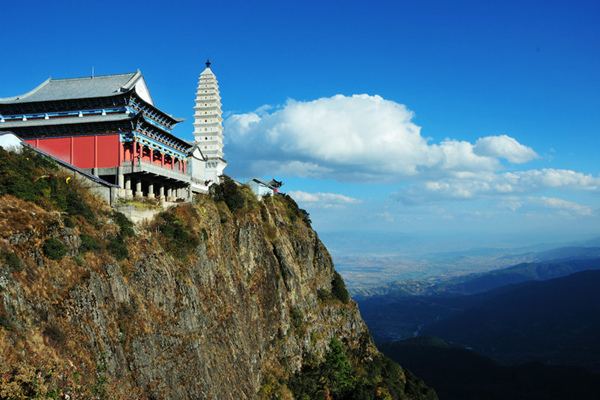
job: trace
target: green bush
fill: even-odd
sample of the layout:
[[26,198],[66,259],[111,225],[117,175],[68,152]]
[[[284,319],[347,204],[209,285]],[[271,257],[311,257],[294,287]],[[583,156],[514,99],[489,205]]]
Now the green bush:
[[332,281],[332,295],[343,303],[347,304],[350,298],[342,277],[337,271],[334,271],[334,277]]
[[[388,358],[380,354],[375,356],[369,361],[363,361],[353,369],[347,354],[339,340],[333,337],[330,343],[330,348],[323,361],[319,363],[314,357],[307,356],[301,371],[291,376],[286,384],[296,399],[310,400],[324,398],[339,400],[365,400],[387,398],[395,399],[418,398],[437,399],[435,392],[422,384],[409,388],[412,382],[405,385],[403,379],[404,375],[400,366]],[[408,371],[404,371],[409,381],[412,379]],[[420,392],[415,395],[415,389]],[[422,394],[427,392],[427,396]]]
[[69,186],[68,191],[66,195],[66,206],[61,208],[65,210],[69,215],[80,215],[87,219],[87,220],[92,221],[94,217],[94,213],[87,203],[84,202],[81,194],[77,192],[73,186]]
[[[164,212],[159,215],[159,220],[163,220],[159,224],[159,229],[164,236],[166,240],[165,246],[168,253],[177,258],[184,259],[200,244],[199,236],[191,231],[191,227],[187,226],[187,225],[182,217],[172,212]],[[203,235],[208,240],[208,234],[204,228]]]
[[23,270],[24,269],[24,265],[23,263],[16,253],[12,252],[8,253],[4,253],[3,257],[9,268],[11,272],[19,272]]
[[0,314],[0,328],[11,331],[13,330],[13,325],[9,318],[6,314]]
[[303,221],[306,226],[311,227],[312,222],[310,218],[310,214],[305,210],[300,208],[292,197],[286,194],[282,193],[278,193],[276,197],[277,198],[283,201],[286,206],[286,211],[288,217],[292,223],[299,219]]
[[56,260],[62,259],[66,255],[67,251],[63,243],[59,240],[55,238],[48,238],[44,243],[42,248],[45,256],[51,259]]
[[234,180],[223,174],[220,178],[221,183],[217,185],[218,184],[211,185],[209,192],[214,201],[218,202],[223,200],[231,212],[235,212],[235,211],[249,208],[254,206],[257,204],[257,200],[250,188],[244,185],[238,185]]
[[124,236],[119,235],[111,237],[108,244],[108,249],[113,256],[118,260],[125,259],[128,255],[128,250],[123,237]]
[[65,227],[70,228],[74,228],[75,226],[75,225],[72,219],[66,216],[63,216],[63,220]]
[[125,237],[131,237],[135,236],[134,223],[126,217],[123,213],[119,212],[114,212],[112,217],[114,222],[121,228],[121,234]]
[[99,250],[101,246],[97,239],[85,233],[80,236],[81,240],[81,244],[79,250],[80,252],[84,253],[90,251],[95,251]]

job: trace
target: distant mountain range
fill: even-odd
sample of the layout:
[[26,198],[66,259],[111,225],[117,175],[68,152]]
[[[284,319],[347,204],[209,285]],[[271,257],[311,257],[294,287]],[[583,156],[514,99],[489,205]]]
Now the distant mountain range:
[[[540,361],[561,365],[576,365],[600,372],[600,263],[600,258],[578,259],[571,250],[552,252],[561,256],[571,254],[570,259],[549,262],[527,263],[482,274],[474,274],[441,282],[414,281],[400,282],[354,297],[376,342],[405,339],[421,335],[432,335],[466,346],[495,359],[508,363]],[[596,254],[594,248],[582,252],[587,256]]]
[[352,291],[361,313],[381,351],[422,378],[436,390],[441,400],[499,399],[524,400],[581,399],[600,398],[600,247],[579,247],[573,246],[529,254],[529,258],[539,261],[523,263],[506,268],[442,280],[422,280],[402,281],[376,287]]
[[583,367],[600,373],[600,270],[580,272],[569,276],[545,281],[527,282],[493,290],[484,297],[480,295],[477,303],[461,313],[423,327],[421,334],[438,336],[455,343],[468,346],[480,353],[509,364],[538,361],[542,361],[554,365],[571,365]]
[[600,391],[600,375],[573,367],[553,367],[538,363],[533,363],[514,366],[505,366],[472,351],[452,345],[433,337],[421,337],[413,339],[408,339],[398,342],[378,343],[379,349],[386,355],[423,379],[427,384],[435,389],[440,400],[567,400],[581,400],[598,399]]
[[536,261],[522,263],[506,268],[480,273],[474,273],[439,281],[434,279],[422,280],[399,281],[371,287],[350,289],[353,298],[359,302],[364,299],[376,296],[397,297],[449,294],[471,294],[483,292],[506,285],[534,280],[545,280],[559,277],[586,270],[600,269],[600,247],[566,247],[543,252],[530,254],[529,258]]

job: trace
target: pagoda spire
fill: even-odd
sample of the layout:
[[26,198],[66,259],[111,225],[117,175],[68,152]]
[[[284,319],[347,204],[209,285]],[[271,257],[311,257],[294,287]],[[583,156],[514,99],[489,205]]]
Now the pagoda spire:
[[219,87],[216,77],[210,68],[211,62],[207,58],[206,68],[201,74],[199,80],[195,103],[194,125],[194,133],[195,143],[206,158],[206,162],[204,175],[206,180],[211,179],[215,182],[219,181],[218,177],[223,174],[223,171],[227,164],[224,159],[223,146],[223,135],[222,116]]

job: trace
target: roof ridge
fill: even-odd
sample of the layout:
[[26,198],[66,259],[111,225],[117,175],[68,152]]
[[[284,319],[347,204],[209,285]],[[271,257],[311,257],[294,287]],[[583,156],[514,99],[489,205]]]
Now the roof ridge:
[[54,82],[58,81],[77,80],[97,79],[102,78],[106,78],[118,76],[134,75],[140,72],[139,71],[133,72],[114,74],[99,75],[89,76],[78,77],[66,78],[62,78],[54,79],[50,78],[48,79]]

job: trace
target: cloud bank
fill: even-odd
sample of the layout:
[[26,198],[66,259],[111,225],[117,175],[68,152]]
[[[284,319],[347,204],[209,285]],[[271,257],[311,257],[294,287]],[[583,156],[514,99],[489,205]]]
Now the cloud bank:
[[[264,106],[254,112],[234,115],[225,121],[226,157],[236,161],[228,167],[228,172],[235,176],[273,176],[278,175],[325,180],[332,179],[341,182],[387,184],[405,184],[390,196],[393,200],[406,205],[451,202],[496,197],[505,198],[530,196],[526,203],[532,205],[533,194],[549,190],[600,191],[600,178],[564,169],[547,169],[507,172],[540,157],[533,149],[506,135],[480,137],[475,143],[448,138],[436,143],[421,134],[421,128],[413,122],[414,114],[403,105],[375,96],[363,94],[350,96],[341,95],[309,101],[288,100],[285,105],[278,107]],[[339,194],[327,193],[309,193],[298,191],[291,194],[300,202],[323,208],[330,207],[341,208],[358,200]],[[547,197],[541,197],[536,200],[538,206],[567,210],[584,215],[591,212],[589,208]],[[513,201],[511,207],[521,207]]]
[[391,197],[405,204],[420,204],[428,202],[439,202],[451,200],[462,200],[503,195],[531,194],[549,189],[566,190],[578,190],[597,191],[600,187],[600,178],[568,170],[542,169],[516,172],[496,173],[481,173],[476,175],[417,183],[394,193]]
[[421,136],[421,128],[411,121],[415,115],[403,105],[382,98],[363,94],[350,96],[339,95],[307,102],[288,100],[284,106],[277,108],[264,107],[252,113],[233,115],[225,121],[225,131],[227,150],[238,164],[232,167],[235,171],[260,176],[267,174],[280,174],[321,179],[333,179],[343,182],[394,183],[454,176],[485,171],[499,171],[502,167],[502,160],[511,163],[523,163],[539,157],[532,149],[505,135],[483,137],[474,144],[464,141],[446,139],[438,144],[430,143],[431,139]]

